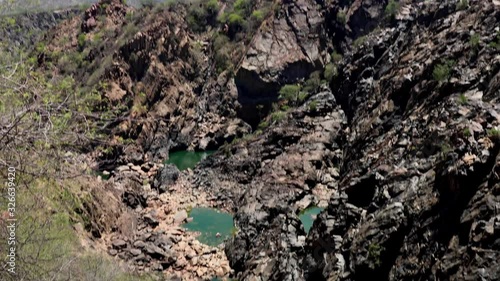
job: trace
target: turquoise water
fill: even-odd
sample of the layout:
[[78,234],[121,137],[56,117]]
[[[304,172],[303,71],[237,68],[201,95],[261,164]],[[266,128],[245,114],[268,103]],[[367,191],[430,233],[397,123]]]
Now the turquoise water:
[[[202,233],[196,238],[202,243],[211,246],[216,246],[224,242],[225,239],[230,238],[234,230],[233,217],[231,214],[219,211],[215,209],[207,208],[193,208],[189,215],[193,220],[183,225],[189,231]],[[220,232],[220,237],[215,236]]]
[[169,154],[169,159],[164,164],[174,164],[180,171],[185,170],[189,168],[194,168],[198,162],[199,162],[215,152],[216,151],[178,151]]
[[310,207],[302,212],[299,216],[300,221],[301,220],[305,230],[307,234],[308,233],[313,224],[314,221],[316,217],[324,208],[316,207]]

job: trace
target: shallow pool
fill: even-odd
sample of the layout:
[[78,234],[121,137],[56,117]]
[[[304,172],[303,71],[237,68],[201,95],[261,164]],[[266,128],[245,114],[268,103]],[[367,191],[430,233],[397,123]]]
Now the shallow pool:
[[[225,239],[230,238],[234,231],[233,217],[231,214],[209,208],[193,208],[188,215],[194,220],[183,225],[188,231],[199,232],[200,234],[197,238],[200,242],[210,246],[216,246],[224,242]],[[218,232],[221,235],[217,235]]]
[[299,218],[301,220],[305,230],[307,234],[308,233],[313,224],[314,221],[316,217],[324,208],[316,207],[310,207],[300,213]]
[[164,164],[174,164],[180,171],[185,170],[189,168],[194,168],[198,162],[199,162],[215,152],[216,151],[179,151],[175,152],[169,153],[169,159]]

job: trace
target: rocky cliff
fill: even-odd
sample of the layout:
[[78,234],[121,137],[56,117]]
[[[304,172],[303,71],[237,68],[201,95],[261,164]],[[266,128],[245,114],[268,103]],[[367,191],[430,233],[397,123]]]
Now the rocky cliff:
[[69,9],[54,11],[26,13],[0,17],[0,35],[2,39],[2,48],[5,48],[9,52],[16,52],[21,49],[26,50],[32,50],[36,43],[40,41],[42,35],[50,29],[54,27],[63,20],[73,17],[81,12],[81,9],[72,8],[74,9]]
[[[207,279],[215,275],[250,280],[499,280],[500,251],[500,127],[500,29],[500,4],[497,0],[397,1],[321,1],[273,1],[272,9],[246,39],[234,42],[235,50],[228,59],[238,64],[218,72],[216,38],[232,27],[217,24],[195,32],[188,24],[190,7],[183,4],[139,11],[118,1],[103,1],[88,8],[83,15],[68,20],[44,37],[48,46],[37,54],[40,68],[55,75],[73,75],[82,89],[99,92],[99,114],[114,114],[110,122],[95,117],[114,151],[110,155],[89,149],[90,162],[111,176],[104,192],[116,206],[88,205],[86,211],[96,218],[109,216],[109,220],[91,222],[86,228],[103,243],[109,253],[133,264],[135,269],[160,271],[187,279]],[[187,218],[186,209],[193,205],[215,207],[234,212],[237,231],[223,248],[206,248],[179,227]],[[181,172],[173,167],[160,164],[173,149],[219,149],[194,169]],[[307,234],[297,215],[309,206],[325,207]],[[287,101],[280,92],[284,85],[296,90],[296,96]],[[78,66],[69,67],[66,58],[78,58]],[[234,1],[221,2],[219,14]],[[95,200],[108,197],[95,193]]]
[[[314,94],[301,106],[287,113],[286,118],[261,134],[233,147],[229,158],[221,153],[203,164],[197,171],[206,190],[216,190],[220,200],[228,200],[236,212],[236,223],[241,232],[226,246],[226,252],[239,280],[464,280],[498,280],[499,199],[497,190],[499,186],[498,167],[499,163],[499,52],[496,44],[498,37],[499,3],[492,1],[471,1],[465,6],[455,2],[400,2],[397,11],[391,16],[381,3],[366,4],[357,1],[346,8],[346,23],[339,24],[339,19],[325,18],[325,29],[338,27],[333,34],[342,41],[335,44],[343,48],[350,42],[357,41],[353,48],[344,48],[344,58],[337,66],[339,72],[326,89]],[[329,205],[315,223],[310,233],[306,234],[297,219],[297,213],[309,205],[325,205]],[[370,14],[379,28],[360,26],[360,14]],[[330,10],[339,11],[343,6],[331,4]],[[286,59],[287,51],[278,58]],[[247,72],[245,63],[240,71]]]

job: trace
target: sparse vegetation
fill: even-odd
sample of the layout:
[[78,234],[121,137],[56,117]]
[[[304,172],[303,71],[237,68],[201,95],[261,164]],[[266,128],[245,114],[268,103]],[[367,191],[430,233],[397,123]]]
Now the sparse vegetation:
[[280,89],[279,93],[279,97],[280,99],[285,101],[290,104],[295,104],[298,100],[299,94],[301,90],[301,86],[300,85],[288,84],[289,85],[285,85]]
[[219,5],[217,0],[210,0],[207,2],[203,2],[195,3],[189,8],[187,17],[187,21],[190,27],[193,31],[200,32],[204,31],[209,26],[215,25],[216,21],[216,17],[219,10]]
[[325,68],[324,75],[325,79],[329,82],[331,82],[333,78],[337,76],[338,72],[336,67],[334,64],[330,63],[331,64],[327,64]]
[[487,132],[488,137],[492,139],[499,140],[500,140],[500,129],[496,128],[491,128],[493,129],[488,129]]
[[314,112],[317,110],[318,101],[315,100],[310,102],[308,108],[309,106],[309,111]]
[[271,113],[271,117],[270,117],[273,123],[276,123],[282,121],[286,116],[286,112],[282,111],[278,111]]
[[465,128],[463,132],[464,137],[468,138],[469,137],[472,135],[470,130],[469,128]]
[[497,34],[497,35],[494,40],[489,43],[488,46],[497,50],[500,50],[500,30]]
[[369,267],[372,269],[376,269],[380,267],[382,263],[381,256],[383,248],[377,243],[373,243],[368,246],[368,255],[367,259]]
[[312,73],[311,74],[304,84],[303,90],[305,94],[302,98],[300,93],[299,95],[299,100],[300,102],[304,101],[305,97],[306,97],[311,93],[317,91],[321,84],[321,73],[320,71],[316,71]]
[[441,82],[445,81],[449,79],[451,74],[451,68],[454,66],[455,62],[450,60],[448,60],[443,64],[438,64],[434,67],[432,75],[433,75],[433,79],[436,81]]
[[400,4],[394,0],[389,0],[389,1],[385,9],[385,13],[387,16],[394,17],[397,13],[400,7]]
[[480,34],[476,33],[470,37],[469,44],[471,48],[472,49],[476,51],[478,50],[480,42]]
[[468,103],[468,99],[466,95],[462,93],[462,94],[459,95],[459,104],[464,105],[466,105]]
[[456,8],[458,10],[463,10],[467,9],[469,5],[469,1],[467,0],[461,0],[457,3]]
[[362,37],[358,37],[353,43],[353,46],[356,48],[360,47],[362,45],[366,42],[366,36],[360,36]]
[[259,130],[263,130],[268,127],[269,127],[269,122],[265,120],[264,120],[260,122],[258,126],[258,128]]
[[336,17],[337,21],[342,24],[345,25],[347,21],[347,19],[346,14],[342,11],[338,11]]
[[86,43],[86,35],[84,33],[80,33],[78,36],[77,40],[78,44],[78,46],[81,52],[85,47]]
[[337,63],[341,61],[342,59],[343,58],[341,54],[340,54],[335,51],[333,51],[332,55],[331,53],[331,58],[333,62]]

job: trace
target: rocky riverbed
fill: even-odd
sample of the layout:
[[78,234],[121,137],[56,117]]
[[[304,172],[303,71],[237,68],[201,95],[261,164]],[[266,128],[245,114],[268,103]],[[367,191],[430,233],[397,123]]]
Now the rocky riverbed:
[[140,166],[131,164],[117,167],[114,171],[103,173],[110,178],[105,182],[109,193],[122,195],[111,199],[119,200],[129,207],[125,215],[120,215],[117,221],[112,223],[114,230],[109,234],[103,234],[99,242],[111,256],[119,258],[128,263],[131,270],[142,272],[163,272],[167,279],[198,280],[210,280],[216,277],[223,278],[228,276],[233,272],[226,257],[223,246],[210,246],[200,243],[197,238],[198,233],[187,231],[183,225],[191,219],[188,214],[193,207],[211,207],[210,195],[202,191],[193,189],[187,180],[191,170],[182,173],[173,165],[146,163]]

